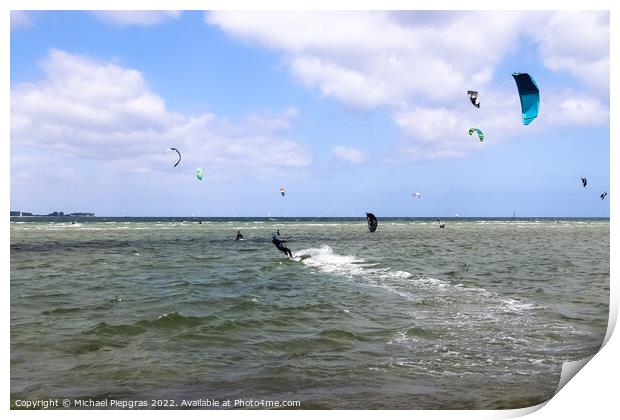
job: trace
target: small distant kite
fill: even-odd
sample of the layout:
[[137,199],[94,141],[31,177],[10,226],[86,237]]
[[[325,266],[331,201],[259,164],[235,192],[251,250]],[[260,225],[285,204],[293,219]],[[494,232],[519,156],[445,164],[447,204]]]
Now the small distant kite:
[[174,147],[173,147],[166,149],[166,152],[173,151],[175,151],[178,155],[178,159],[174,166],[175,167],[180,163],[181,159],[181,155],[178,149]]
[[196,176],[198,180],[202,180],[204,176],[204,168],[200,168],[200,167],[196,169]]
[[483,133],[480,129],[476,128],[470,128],[469,131],[469,135],[471,135],[475,132],[478,134],[480,142],[483,142],[484,138],[484,134]]
[[587,183],[587,178],[583,177],[581,177],[581,181],[584,188],[586,187],[588,182]]
[[604,200],[608,193],[605,191],[603,191],[600,196],[601,200]]
[[285,196],[285,192],[286,192],[284,187],[280,187],[280,189],[279,190],[282,196]]
[[477,91],[467,91],[467,93],[469,96],[471,102],[476,108],[480,108],[480,101],[479,96]]
[[414,192],[412,195],[413,198],[421,198],[421,193],[419,192]]
[[540,98],[539,89],[533,78],[528,73],[512,73],[518,89],[522,113],[522,119],[523,125],[528,125],[538,116],[540,103]]

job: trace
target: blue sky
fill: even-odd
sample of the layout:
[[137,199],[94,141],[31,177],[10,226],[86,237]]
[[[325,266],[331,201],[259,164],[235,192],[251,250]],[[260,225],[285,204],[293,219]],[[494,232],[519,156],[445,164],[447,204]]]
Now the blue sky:
[[[609,216],[609,200],[601,201],[598,194],[609,189],[609,16],[607,12],[153,12],[58,12],[13,12],[11,16],[11,209],[44,213],[54,211],[92,211],[102,216],[361,216],[368,210],[382,216],[511,216],[514,210],[520,216]],[[541,89],[541,114],[530,126],[523,126],[512,71],[531,73]],[[172,146],[180,149],[184,159],[175,169],[165,149]],[[481,109],[472,107],[466,94],[471,89],[480,91]],[[484,144],[466,133],[471,126],[485,131]],[[197,181],[195,167],[205,167],[206,179]],[[588,176],[589,186],[582,189],[579,176]],[[287,196],[279,195],[279,186],[286,186]],[[422,198],[411,198],[417,190]]]

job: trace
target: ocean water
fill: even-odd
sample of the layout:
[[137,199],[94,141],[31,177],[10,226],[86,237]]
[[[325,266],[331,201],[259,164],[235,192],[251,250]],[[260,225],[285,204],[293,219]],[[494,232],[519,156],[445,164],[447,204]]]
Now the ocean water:
[[[557,388],[562,362],[590,356],[599,349],[607,328],[610,274],[609,219],[451,219],[442,230],[433,219],[380,219],[377,232],[370,234],[363,219],[216,219],[88,218],[76,220],[56,218],[12,218],[10,227],[11,371],[11,400],[48,398],[145,399],[279,400],[300,401],[301,409],[483,409],[527,407],[548,400]],[[290,238],[289,246],[297,258],[289,260],[271,244],[271,233],[277,229]],[[234,241],[237,228],[247,237],[245,241]]]

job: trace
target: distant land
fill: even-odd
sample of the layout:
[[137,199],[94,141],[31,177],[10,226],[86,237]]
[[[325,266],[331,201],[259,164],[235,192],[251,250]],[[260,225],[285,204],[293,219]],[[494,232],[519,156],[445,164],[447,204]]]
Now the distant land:
[[29,212],[15,211],[10,211],[10,217],[33,216],[38,217],[51,216],[55,216],[62,217],[66,216],[83,217],[91,217],[95,216],[95,213],[85,212],[77,212],[65,214],[64,212],[55,211],[51,213],[42,215],[38,214],[34,214]]

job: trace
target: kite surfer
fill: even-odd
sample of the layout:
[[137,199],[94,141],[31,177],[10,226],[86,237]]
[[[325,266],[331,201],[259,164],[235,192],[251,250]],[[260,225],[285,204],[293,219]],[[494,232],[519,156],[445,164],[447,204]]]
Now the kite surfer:
[[276,234],[272,234],[272,242],[276,247],[278,250],[282,251],[286,255],[291,258],[293,257],[292,254],[291,250],[285,246],[284,247],[284,243],[288,241],[285,239],[281,239],[283,240],[277,238]]
[[241,234],[240,230],[237,230],[237,232],[235,240],[243,240],[245,239],[243,235]]

